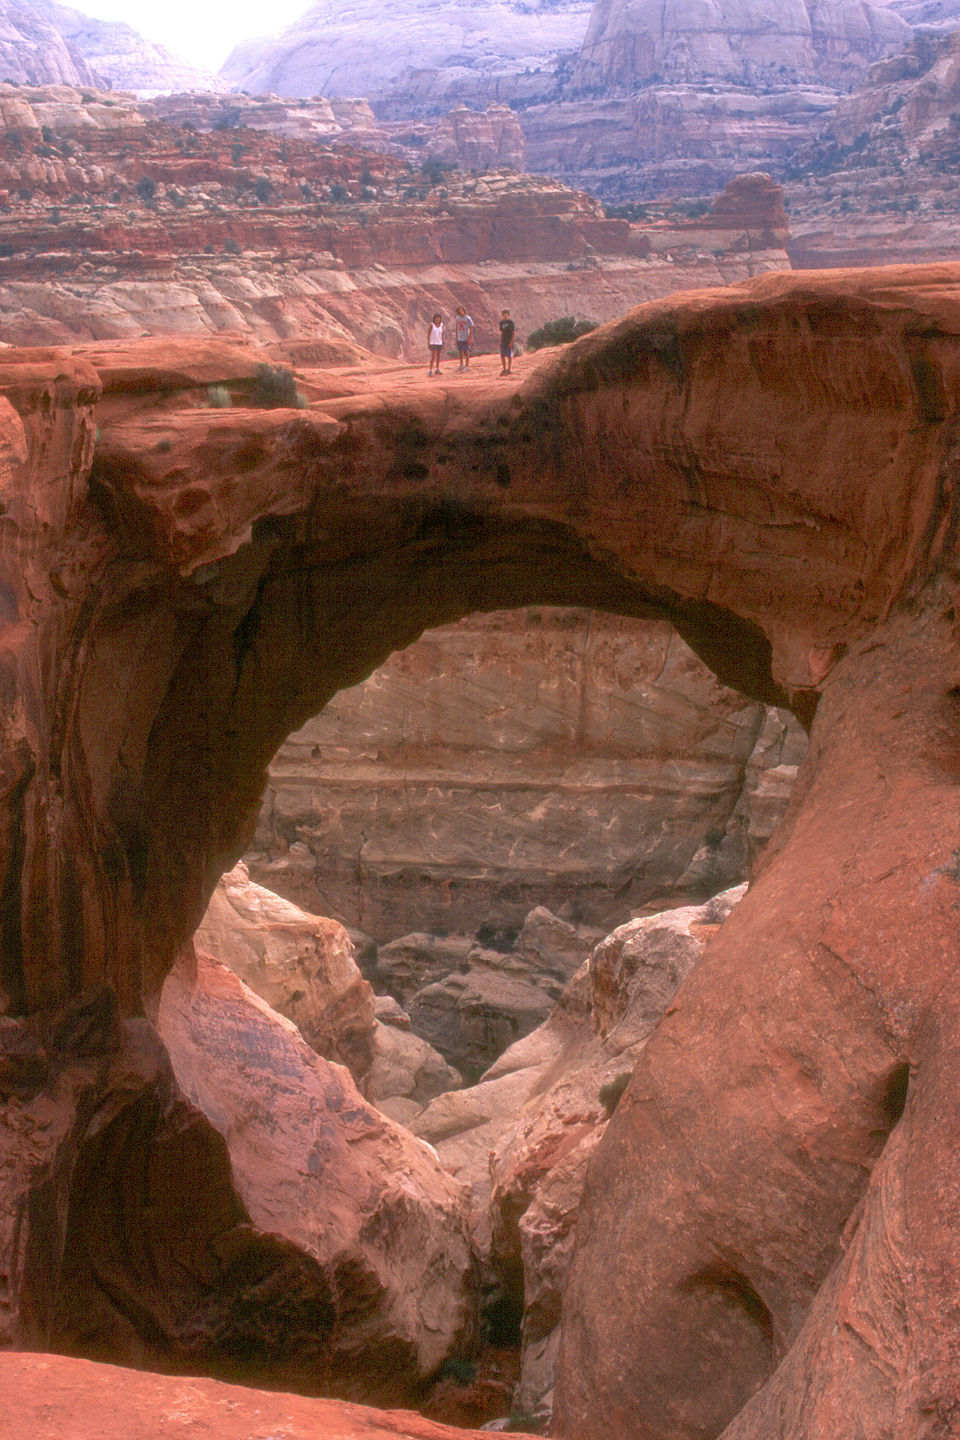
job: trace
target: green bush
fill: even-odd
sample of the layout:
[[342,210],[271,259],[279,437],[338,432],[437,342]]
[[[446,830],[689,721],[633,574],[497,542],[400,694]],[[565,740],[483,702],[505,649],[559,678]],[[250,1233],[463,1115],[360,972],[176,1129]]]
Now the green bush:
[[227,386],[220,384],[216,384],[208,387],[207,395],[208,399],[208,406],[211,408],[230,408],[232,404],[231,396]]
[[570,343],[598,328],[596,322],[585,320],[576,320],[571,316],[564,316],[548,322],[541,327],[528,335],[527,343],[528,349],[533,350]]
[[283,366],[273,366],[262,362],[257,368],[252,391],[252,400],[255,405],[264,408],[303,408],[306,403],[305,399],[298,393],[293,371]]

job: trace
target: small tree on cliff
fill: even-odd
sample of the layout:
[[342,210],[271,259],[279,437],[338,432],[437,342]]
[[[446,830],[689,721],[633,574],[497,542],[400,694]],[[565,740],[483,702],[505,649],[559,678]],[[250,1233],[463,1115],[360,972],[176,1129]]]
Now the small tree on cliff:
[[528,335],[527,344],[530,351],[548,347],[570,343],[597,328],[596,322],[585,320],[576,320],[571,316],[564,316],[549,322]]

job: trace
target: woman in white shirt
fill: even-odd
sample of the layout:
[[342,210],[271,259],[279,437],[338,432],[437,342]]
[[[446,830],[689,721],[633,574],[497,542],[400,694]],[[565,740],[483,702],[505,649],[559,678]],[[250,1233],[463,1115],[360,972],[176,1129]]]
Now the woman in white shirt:
[[428,374],[433,375],[442,373],[440,368],[443,351],[443,322],[441,314],[435,313],[428,331],[428,343],[430,358]]

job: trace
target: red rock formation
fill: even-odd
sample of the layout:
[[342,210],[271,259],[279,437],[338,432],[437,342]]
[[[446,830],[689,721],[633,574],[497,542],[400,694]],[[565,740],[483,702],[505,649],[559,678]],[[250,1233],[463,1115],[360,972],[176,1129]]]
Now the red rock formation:
[[[294,1026],[257,998],[226,968],[199,953],[194,966],[181,962],[164,984],[157,1023],[181,1090],[225,1139],[236,1186],[251,1220],[262,1232],[282,1239],[305,1266],[312,1263],[329,1282],[330,1314],[324,1369],[313,1375],[308,1364],[275,1373],[276,1383],[287,1379],[299,1389],[383,1403],[409,1403],[449,1357],[469,1351],[474,1338],[476,1294],[473,1257],[466,1229],[465,1196],[427,1147],[365,1103],[346,1070],[322,1059],[306,1045]],[[283,1295],[263,1297],[265,1316],[286,1303]]]
[[[753,889],[705,953],[651,1040],[591,1166],[566,1312],[560,1423],[571,1437],[715,1435],[760,1388],[805,1440],[817,1434],[788,1353],[808,1317],[829,1360],[815,1397],[818,1418],[858,1395],[877,1426],[915,1436],[957,1396],[952,1272],[960,1246],[952,1167],[930,1178],[945,1132],[938,1111],[955,1080],[946,992],[956,963],[957,806],[955,504],[960,268],[772,277],[650,305],[543,361],[521,363],[508,385],[481,371],[461,388],[374,370],[340,378],[355,389],[305,411],[202,410],[159,371],[152,390],[117,396],[92,458],[99,380],[92,362],[60,352],[0,352],[4,590],[0,661],[3,738],[3,1011],[33,1017],[13,1048],[21,1085],[40,1063],[29,1045],[71,997],[88,992],[69,1029],[98,1054],[115,1030],[93,987],[111,986],[128,1013],[153,997],[221,872],[251,833],[267,761],[285,734],[423,628],[474,610],[543,602],[666,615],[720,676],[765,702],[785,698],[813,722],[813,741],[790,818]],[[876,1206],[898,1174],[918,1188],[892,1229],[922,1261],[887,1255],[906,1296],[895,1315],[864,1275],[884,1244]],[[855,1295],[871,1332],[890,1336],[894,1363],[878,1385],[869,1353],[831,1349],[818,1319]],[[4,1234],[41,1245],[49,1212],[3,1204]],[[25,1288],[5,1251],[7,1332],[23,1334]],[[41,1141],[69,1189],[73,1140],[49,1131]],[[909,1065],[905,1125],[877,1168],[902,1104]],[[3,1140],[29,1169],[27,1142],[6,1128]]]
[[338,1440],[480,1440],[478,1433],[437,1424],[407,1411],[372,1411],[348,1403],[272,1393],[200,1379],[172,1379],[59,1357],[0,1354],[0,1379],[5,1407],[5,1440],[63,1440],[68,1432],[72,1440],[226,1440],[251,1440],[251,1436],[282,1435],[284,1440],[316,1440],[320,1436]]
[[[752,890],[724,928],[652,1037],[591,1167],[579,1223],[580,1246],[567,1296],[557,1424],[571,1437],[620,1436],[627,1411],[640,1437],[717,1434],[729,1423],[731,1435],[817,1436],[853,1404],[865,1409],[869,1434],[926,1435],[931,1413],[947,1436],[956,1405],[955,1324],[933,1297],[949,1294],[957,1252],[957,1191],[952,1164],[932,1179],[932,1151],[942,1142],[952,1153],[953,1131],[933,1074],[954,1019],[941,993],[957,963],[954,856],[960,837],[953,778],[958,743],[951,682],[958,666],[952,618],[940,605],[922,617],[900,616],[850,651],[826,684],[814,729],[820,758],[808,777],[804,801]],[[588,1346],[591,1374],[581,1377]]]
[[[477,176],[423,171],[425,148],[405,147],[415,161],[317,142],[325,101],[306,111],[310,123],[294,124],[287,107],[262,102],[253,107],[264,128],[214,129],[202,134],[186,127],[203,107],[174,110],[184,127],[164,124],[164,107],[133,106],[128,98],[98,95],[85,105],[80,92],[0,86],[0,111],[8,122],[0,140],[0,328],[12,343],[45,344],[156,334],[250,333],[263,342],[354,341],[380,354],[420,353],[429,315],[466,303],[477,324],[477,346],[494,348],[498,313],[505,304],[520,318],[522,334],[563,313],[604,321],[639,302],[684,286],[733,280],[788,264],[780,238],[703,225],[693,234],[642,236],[623,219],[607,219],[598,203],[551,180],[498,172]],[[478,143],[505,155],[517,146],[512,119],[496,113],[451,121],[464,145]]]

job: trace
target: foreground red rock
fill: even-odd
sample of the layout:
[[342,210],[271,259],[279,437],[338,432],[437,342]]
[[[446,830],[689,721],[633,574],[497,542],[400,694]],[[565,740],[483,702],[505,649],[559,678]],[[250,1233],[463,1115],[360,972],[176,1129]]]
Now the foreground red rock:
[[[199,953],[192,964],[186,955],[164,984],[157,1022],[181,1090],[226,1140],[235,1186],[253,1223],[264,1233],[282,1238],[319,1266],[329,1281],[333,1313],[325,1373],[288,1366],[289,1383],[298,1388],[393,1403],[404,1402],[453,1355],[469,1350],[474,1340],[476,1302],[473,1258],[467,1233],[466,1199],[458,1184],[443,1172],[430,1150],[363,1101],[347,1071],[312,1052],[293,1025],[275,1013],[223,966]],[[264,1294],[262,1305],[267,1312],[277,1298]]]
[[[55,352],[0,353],[3,500],[0,659],[3,926],[4,1094],[46,1095],[70,1040],[95,1062],[116,1031],[106,996],[131,1015],[154,997],[222,871],[252,832],[267,762],[283,735],[425,627],[479,609],[548,602],[666,615],[719,675],[761,701],[787,700],[812,723],[812,742],[782,834],[755,885],[681,989],[649,1045],[591,1164],[565,1315],[558,1424],[574,1440],[695,1440],[716,1435],[748,1404],[795,1440],[819,1440],[830,1416],[856,1410],[870,1439],[949,1436],[958,1388],[955,1270],[960,1256],[960,1211],[949,1099],[959,1087],[949,987],[957,965],[958,731],[956,448],[960,417],[960,266],[774,277],[648,306],[505,382],[480,373],[465,386],[366,372],[348,393],[307,411],[202,411],[161,386],[105,418],[93,466],[99,379],[92,362]],[[3,1182],[0,1321],[14,1344],[35,1320],[34,1301],[56,1312],[64,1277],[55,1264],[24,1271],[20,1256],[57,1257],[72,1199],[73,1162],[92,1118],[65,1089],[69,1132],[0,1129],[13,1180]],[[30,1155],[43,1146],[59,1189],[33,1199]],[[131,1246],[119,1251],[114,1281],[146,1280]],[[870,1342],[852,1350],[831,1327],[838,1317]],[[74,1314],[97,1293],[72,1271]],[[92,1222],[70,1233],[88,1247],[100,1242]],[[104,1067],[107,1105],[123,1076]],[[814,1383],[801,1356],[821,1356]]]
[[61,1357],[0,1353],[0,1390],[4,1403],[3,1440],[114,1440],[267,1440],[268,1435],[286,1440],[478,1440],[478,1433],[437,1424],[410,1412],[373,1410],[341,1402],[265,1392],[203,1379],[163,1377]]

